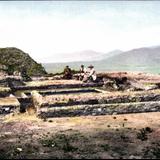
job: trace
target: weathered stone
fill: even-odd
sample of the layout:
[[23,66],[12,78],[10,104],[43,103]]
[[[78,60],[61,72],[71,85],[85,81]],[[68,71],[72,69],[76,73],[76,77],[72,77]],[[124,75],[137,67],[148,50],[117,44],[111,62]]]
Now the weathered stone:
[[160,102],[140,102],[136,103],[130,103],[112,104],[93,105],[82,105],[66,107],[58,107],[48,108],[46,112],[42,112],[40,113],[44,115],[47,117],[60,117],[73,116],[92,115],[110,115],[123,114],[134,113],[151,112],[160,111]]
[[13,96],[13,97],[0,98],[0,114],[4,114],[9,113],[18,112],[20,109],[20,104],[18,100],[17,101],[16,97]]
[[154,84],[147,86],[143,83],[135,79],[129,79],[129,77],[125,76],[118,76],[117,74],[117,77],[111,76],[110,77],[108,76],[107,78],[103,78],[104,83],[103,88],[110,91],[120,90],[125,91],[123,90],[131,91],[146,90],[158,89],[159,88],[158,84]]
[[6,77],[2,77],[0,80],[0,86],[7,87],[11,87],[9,88],[13,89],[18,86],[23,86],[26,84],[22,81],[21,77],[17,76],[4,76]]
[[[39,81],[34,81],[29,83],[21,84],[22,81],[17,77],[17,78],[9,76],[1,81],[8,84],[7,85],[11,87],[11,93],[14,94],[16,90],[21,93],[17,97],[20,103],[22,109],[26,110],[28,106],[29,107],[34,106],[37,111],[38,116],[41,113],[59,116],[95,115],[116,114],[129,113],[155,111],[159,111],[159,106],[153,106],[152,100],[156,105],[160,100],[160,90],[151,90],[157,88],[158,85],[145,85],[136,81],[132,81],[124,76],[121,75],[121,77],[112,77],[112,79],[104,79],[104,82],[96,83],[82,83],[81,81],[69,80],[70,81],[48,79],[40,77]],[[111,90],[117,92],[110,92],[99,89],[93,89],[93,87],[103,87],[101,86],[107,87],[107,91],[109,86]],[[129,92],[132,90],[139,90],[139,92]],[[148,106],[147,102],[151,104],[151,107]],[[7,113],[8,108],[4,109]],[[130,91],[128,92],[121,92],[123,91]],[[33,91],[34,89],[39,91]],[[136,103],[140,101],[142,103]],[[55,110],[55,112],[52,111]]]
[[28,97],[25,93],[21,93],[21,97],[23,98],[27,98]]
[[47,81],[45,85],[35,85],[37,84],[33,85],[19,86],[15,86],[14,89],[17,90],[31,90],[46,89],[53,89],[68,88],[79,88],[94,87],[101,87],[103,86],[103,82],[99,83],[83,83],[78,81],[79,82],[78,84],[77,81],[75,81],[73,82],[77,82],[75,83],[64,83],[66,82],[59,84],[61,83],[57,83],[55,80],[55,83],[51,84],[47,84]]
[[151,91],[135,92],[134,94],[126,93],[120,93],[116,95],[111,95],[111,93],[89,93],[91,94],[86,93],[74,95],[75,94],[71,94],[63,95],[65,94],[59,95],[54,95],[46,96],[44,97],[42,106],[50,106],[48,107],[64,106],[78,105],[87,104],[105,104],[122,103],[139,102],[156,101],[160,101],[160,91],[158,90],[156,91]]
[[40,114],[41,110],[41,106],[43,102],[43,99],[41,95],[36,91],[32,91],[31,93],[32,97],[33,107],[35,107],[37,114],[38,116]]
[[0,97],[6,97],[10,95],[11,93],[11,89],[8,87],[0,87]]

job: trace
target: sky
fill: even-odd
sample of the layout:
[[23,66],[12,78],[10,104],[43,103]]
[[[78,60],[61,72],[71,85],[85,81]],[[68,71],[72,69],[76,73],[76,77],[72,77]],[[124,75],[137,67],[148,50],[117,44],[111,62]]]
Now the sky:
[[50,62],[63,61],[63,58],[73,52],[74,53],[85,50],[92,50],[105,53],[118,49],[125,51],[135,48],[160,45],[160,1],[11,1],[0,1],[0,47],[16,47],[31,55],[35,60],[41,63],[44,62]]

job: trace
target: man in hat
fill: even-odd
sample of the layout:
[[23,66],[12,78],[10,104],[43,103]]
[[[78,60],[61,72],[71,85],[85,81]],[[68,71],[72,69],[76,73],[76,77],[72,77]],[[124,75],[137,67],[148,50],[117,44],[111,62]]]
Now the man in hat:
[[83,82],[85,82],[90,81],[95,82],[97,78],[96,72],[93,65],[92,65],[88,66],[88,68],[87,75],[84,77]]
[[83,80],[84,77],[87,72],[87,69],[83,66],[85,65],[81,65],[79,77],[79,80]]
[[63,78],[66,79],[72,79],[72,72],[68,65],[67,65],[64,70],[64,74]]

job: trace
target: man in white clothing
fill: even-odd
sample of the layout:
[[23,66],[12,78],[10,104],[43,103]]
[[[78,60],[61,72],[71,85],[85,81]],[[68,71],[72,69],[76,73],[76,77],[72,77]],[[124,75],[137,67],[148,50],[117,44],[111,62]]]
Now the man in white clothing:
[[96,72],[94,68],[95,67],[91,65],[89,66],[88,67],[87,73],[83,80],[83,82],[87,82],[89,80],[95,82],[97,78]]

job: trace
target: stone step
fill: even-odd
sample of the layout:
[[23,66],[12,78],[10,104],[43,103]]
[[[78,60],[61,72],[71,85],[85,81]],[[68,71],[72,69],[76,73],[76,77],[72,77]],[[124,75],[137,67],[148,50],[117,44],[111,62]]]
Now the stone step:
[[66,84],[64,83],[60,84],[56,83],[58,84],[55,83],[46,85],[33,85],[19,86],[15,86],[14,89],[15,91],[26,90],[43,90],[50,89],[54,89],[67,88],[65,89],[70,88],[79,88],[94,87],[101,87],[103,86],[103,82],[99,83],[72,83],[74,84],[70,83]]
[[147,91],[135,92],[134,94],[118,92],[112,93],[107,92],[105,93],[89,93],[77,94],[57,95],[44,96],[43,98],[43,102],[42,106],[55,107],[76,105],[91,104],[91,105],[96,104],[104,104],[123,103],[139,102],[156,101],[160,101],[160,90],[156,90],[158,91]]
[[20,104],[16,97],[12,96],[14,97],[10,97],[0,98],[0,114],[2,114],[11,113],[19,110],[20,108]]
[[16,86],[20,86],[18,85],[23,86],[24,84],[24,83],[21,78],[22,77],[16,76],[3,76],[5,77],[1,77],[0,80],[0,85],[4,87],[8,87],[13,88]]
[[10,95],[11,93],[11,89],[8,87],[4,87],[0,86],[0,97],[5,97]]
[[41,108],[41,110],[39,116],[42,117],[65,117],[82,116],[86,116],[90,115],[94,116],[101,115],[110,115],[134,113],[153,112],[159,112],[160,110],[160,101],[155,102],[153,101],[149,102],[145,102],[129,103],[109,104],[104,104],[86,105],[78,105],[65,107],[56,107],[48,108],[50,107]]

